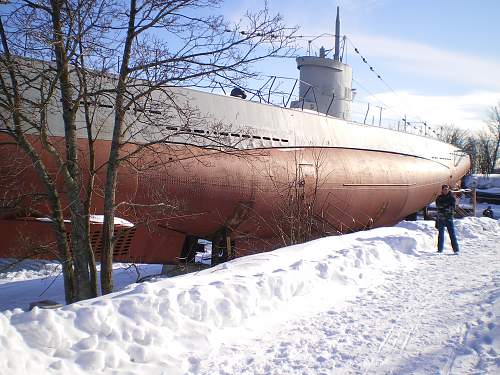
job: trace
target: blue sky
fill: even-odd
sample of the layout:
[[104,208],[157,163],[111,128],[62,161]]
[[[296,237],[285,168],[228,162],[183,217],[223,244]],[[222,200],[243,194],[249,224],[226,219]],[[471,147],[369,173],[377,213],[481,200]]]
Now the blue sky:
[[[358,100],[381,104],[388,108],[387,115],[394,118],[405,115],[437,125],[452,124],[471,129],[480,127],[487,117],[487,108],[500,103],[500,50],[497,46],[500,35],[498,20],[500,13],[500,1],[490,0],[467,1],[463,0],[407,0],[269,0],[270,8],[282,14],[288,24],[300,26],[299,35],[318,35],[322,33],[334,33],[335,11],[337,4],[341,9],[341,33],[347,35],[350,39],[395,92],[391,90],[373,75],[349,46],[347,52],[347,63],[353,66],[354,79],[362,85],[352,84],[358,89]],[[262,6],[262,0],[227,1],[222,10],[231,19],[236,19],[248,9],[255,10]],[[265,73],[285,75],[292,77],[298,76],[293,59],[280,59],[267,64]],[[323,45],[328,48],[333,45],[333,39],[325,38],[314,41],[312,46],[318,48]],[[307,38],[302,41],[305,49],[307,45]]]

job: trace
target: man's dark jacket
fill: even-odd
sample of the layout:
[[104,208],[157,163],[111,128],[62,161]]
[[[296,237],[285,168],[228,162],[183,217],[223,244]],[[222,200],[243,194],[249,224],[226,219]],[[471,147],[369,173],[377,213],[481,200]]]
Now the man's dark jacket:
[[437,197],[436,201],[437,213],[438,219],[443,220],[453,218],[454,212],[455,210],[456,200],[454,196],[451,191],[445,195],[441,194]]

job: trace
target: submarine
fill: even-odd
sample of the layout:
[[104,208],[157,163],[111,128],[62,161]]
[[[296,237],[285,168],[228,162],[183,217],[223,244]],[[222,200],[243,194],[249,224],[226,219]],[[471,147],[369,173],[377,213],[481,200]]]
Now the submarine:
[[[316,56],[303,56],[295,59],[300,73],[298,98],[285,107],[249,100],[241,90],[234,90],[233,95],[222,95],[189,88],[167,87],[154,91],[147,106],[126,112],[127,131],[122,152],[131,155],[118,169],[117,206],[116,215],[124,220],[115,224],[114,259],[118,261],[171,264],[193,261],[201,239],[213,242],[212,264],[236,257],[267,251],[304,240],[395,224],[435,200],[442,184],[456,185],[470,169],[470,158],[460,149],[429,136],[364,124],[352,120],[351,109],[353,99],[352,68],[340,60],[338,13],[334,57],[329,59],[323,50]],[[23,197],[43,191],[43,186],[30,161],[2,129],[0,133],[0,193],[5,201],[16,203],[0,207],[0,257],[22,256],[22,242],[37,243],[43,251],[35,256],[42,258],[56,258],[48,206],[40,192],[37,202]],[[95,164],[105,166],[111,143],[114,109],[111,101],[93,104],[102,124],[95,140]],[[102,188],[106,175],[104,166],[96,174],[96,187],[92,197],[90,234],[94,253],[99,259],[102,223],[99,219],[104,207]],[[34,130],[26,135],[46,163],[53,178],[60,186],[63,201],[68,202],[56,164],[43,146],[41,135]],[[64,125],[58,110],[48,112],[49,138],[58,150],[64,151]],[[78,133],[81,167],[84,171],[87,160],[87,138],[81,128]],[[75,116],[83,123],[83,109]]]

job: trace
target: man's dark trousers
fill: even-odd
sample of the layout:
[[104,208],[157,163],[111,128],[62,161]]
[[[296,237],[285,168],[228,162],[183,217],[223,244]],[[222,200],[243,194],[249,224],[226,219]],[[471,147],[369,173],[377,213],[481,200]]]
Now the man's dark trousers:
[[453,218],[443,218],[438,220],[438,251],[441,252],[443,251],[444,243],[444,233],[445,227],[448,231],[451,242],[452,248],[455,253],[459,253],[459,248],[456,236],[454,227]]

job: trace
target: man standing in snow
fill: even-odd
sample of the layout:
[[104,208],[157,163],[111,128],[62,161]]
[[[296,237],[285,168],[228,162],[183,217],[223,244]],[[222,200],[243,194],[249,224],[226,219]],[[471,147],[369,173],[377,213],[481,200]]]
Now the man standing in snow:
[[437,211],[438,239],[438,253],[443,252],[444,240],[444,234],[445,226],[448,231],[451,242],[452,248],[455,254],[459,254],[459,248],[455,233],[453,218],[456,204],[456,200],[449,188],[445,183],[442,187],[441,193],[436,200]]

